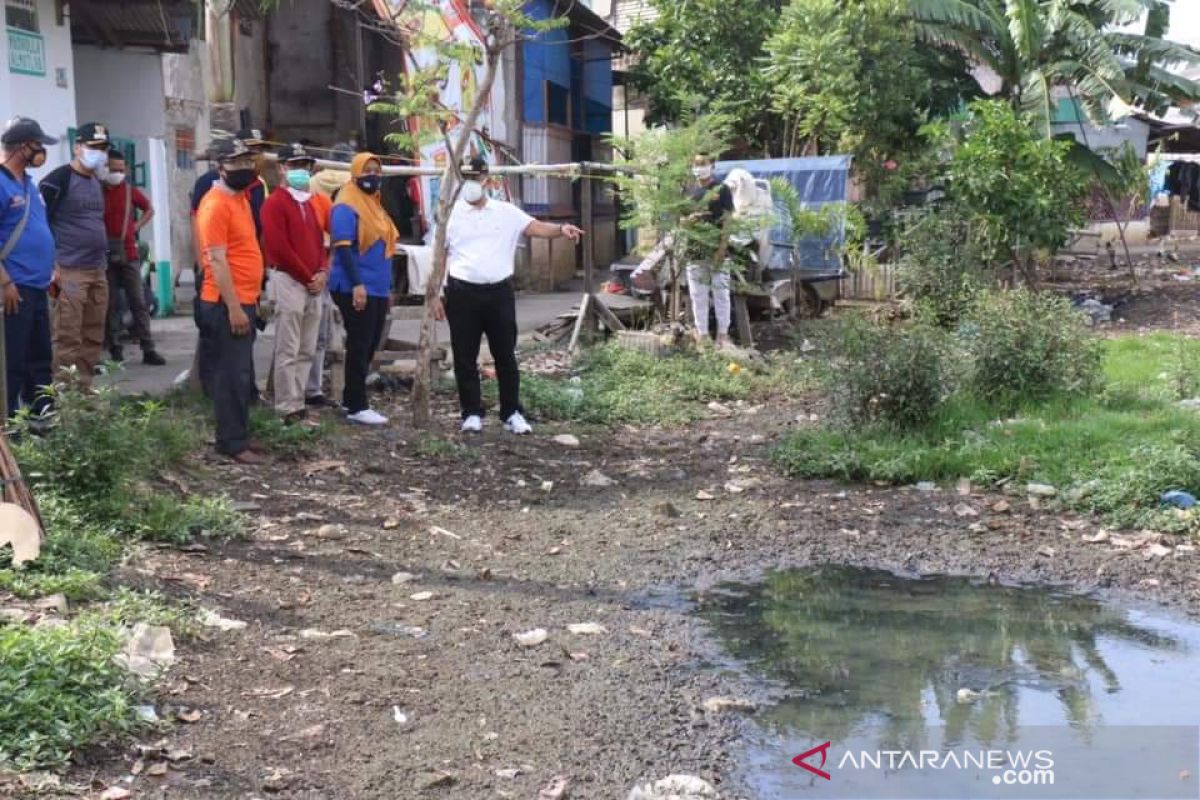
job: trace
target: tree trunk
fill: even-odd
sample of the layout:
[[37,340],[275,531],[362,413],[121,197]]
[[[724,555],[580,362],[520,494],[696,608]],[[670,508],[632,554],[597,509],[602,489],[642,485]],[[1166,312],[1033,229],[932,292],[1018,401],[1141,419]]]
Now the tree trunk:
[[1131,279],[1134,285],[1137,286],[1137,278],[1136,271],[1128,244],[1126,233],[1127,223],[1122,223],[1119,212],[1112,198],[1107,191],[1104,192],[1106,204],[1113,221],[1117,228]]
[[461,187],[459,183],[453,179],[483,107],[487,100],[496,77],[501,54],[505,45],[494,30],[486,52],[486,72],[455,142],[442,178],[441,192],[435,214],[436,233],[435,237],[433,267],[425,288],[425,302],[417,353],[417,365],[413,388],[413,425],[419,429],[428,428],[431,422],[431,372],[429,368],[435,322],[434,315],[434,303],[440,294],[446,271],[446,235],[447,223]]

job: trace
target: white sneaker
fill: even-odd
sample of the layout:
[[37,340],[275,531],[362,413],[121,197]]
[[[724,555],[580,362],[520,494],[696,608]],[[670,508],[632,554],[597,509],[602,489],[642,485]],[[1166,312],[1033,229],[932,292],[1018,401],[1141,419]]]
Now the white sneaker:
[[352,422],[359,424],[373,426],[384,425],[388,423],[388,418],[369,408],[356,413],[348,415],[347,419]]
[[521,435],[532,433],[532,428],[520,412],[515,412],[505,421],[505,429],[514,434]]
[[463,420],[461,427],[461,432],[466,433],[480,433],[482,430],[482,418],[478,415],[470,415]]

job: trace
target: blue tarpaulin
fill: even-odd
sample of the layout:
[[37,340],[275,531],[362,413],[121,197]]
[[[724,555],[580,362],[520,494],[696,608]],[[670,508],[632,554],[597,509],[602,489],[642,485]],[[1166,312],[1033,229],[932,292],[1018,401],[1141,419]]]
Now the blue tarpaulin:
[[[717,164],[717,172],[722,180],[732,170],[738,168],[746,170],[756,178],[766,180],[781,178],[789,182],[796,190],[803,205],[813,210],[829,203],[843,203],[848,201],[849,182],[852,157],[847,155],[834,156],[735,161],[722,161]],[[842,271],[838,253],[845,237],[844,220],[825,237],[806,237],[796,245],[800,271],[811,273],[837,273]],[[777,200],[776,211],[782,221],[771,230],[771,244],[787,247],[793,246],[790,224],[785,211]]]

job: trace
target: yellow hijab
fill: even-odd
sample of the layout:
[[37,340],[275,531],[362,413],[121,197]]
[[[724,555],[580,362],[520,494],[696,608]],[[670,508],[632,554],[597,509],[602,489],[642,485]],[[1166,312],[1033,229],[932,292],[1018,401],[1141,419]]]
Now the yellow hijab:
[[379,193],[371,194],[364,192],[357,186],[356,179],[364,174],[366,165],[372,161],[379,163],[379,158],[370,153],[359,153],[352,160],[350,172],[351,180],[339,189],[336,205],[346,205],[354,210],[358,218],[358,227],[357,236],[360,254],[364,254],[378,241],[384,241],[386,257],[391,258],[394,254],[399,234],[391,218],[383,207]]

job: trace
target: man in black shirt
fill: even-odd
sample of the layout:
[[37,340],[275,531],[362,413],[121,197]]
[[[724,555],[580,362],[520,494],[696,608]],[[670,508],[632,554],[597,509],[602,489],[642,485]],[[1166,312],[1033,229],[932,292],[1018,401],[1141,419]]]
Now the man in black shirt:
[[717,322],[716,341],[719,348],[730,345],[729,334],[731,311],[730,276],[726,262],[729,223],[734,209],[732,194],[729,188],[715,179],[715,160],[708,154],[699,154],[694,158],[692,171],[697,185],[688,194],[697,205],[697,210],[685,219],[682,231],[689,293],[696,327],[695,336],[698,345],[707,341],[709,336],[709,301],[710,291]]

